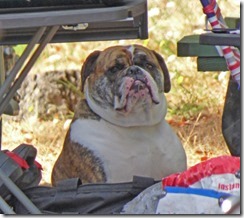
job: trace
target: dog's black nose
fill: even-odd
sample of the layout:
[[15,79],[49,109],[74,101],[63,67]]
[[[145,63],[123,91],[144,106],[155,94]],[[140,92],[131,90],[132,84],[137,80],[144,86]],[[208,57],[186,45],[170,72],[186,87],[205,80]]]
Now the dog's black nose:
[[134,75],[140,73],[141,71],[138,67],[134,66],[132,66],[127,70],[129,71],[127,71],[129,75]]

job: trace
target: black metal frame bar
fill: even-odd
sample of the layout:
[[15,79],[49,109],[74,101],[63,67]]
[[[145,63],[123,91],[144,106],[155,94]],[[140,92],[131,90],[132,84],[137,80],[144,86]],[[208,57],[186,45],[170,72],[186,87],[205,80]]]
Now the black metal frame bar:
[[[59,42],[71,42],[94,41],[141,38],[145,40],[148,36],[147,27],[147,0],[127,0],[124,5],[115,7],[95,8],[84,9],[78,8],[64,10],[56,10],[36,12],[28,12],[0,14],[0,29],[4,34],[2,38],[0,38],[0,44],[4,45],[21,44],[28,43],[34,33],[40,27],[47,26],[45,27],[54,26],[61,26],[50,43]],[[63,26],[68,25],[72,26],[79,24],[87,24],[87,28],[74,30],[68,30],[63,28]]]
[[[28,48],[27,46],[26,52],[23,53],[24,57],[20,59],[20,61],[16,63],[15,67],[11,70],[10,75],[6,80],[6,83],[0,88],[4,88],[0,90],[0,114],[2,114],[7,106],[9,101],[14,95],[17,90],[21,85],[26,76],[45,47],[51,40],[58,29],[58,26],[52,26],[48,33],[43,39],[40,43],[38,47],[26,65],[15,80],[12,86],[10,86],[15,77],[18,73],[18,71],[21,66],[26,60],[28,56],[28,54],[34,47],[35,43],[43,34],[45,30],[45,28],[41,27],[39,31],[37,33],[33,38],[32,42]],[[40,35],[37,34],[40,33]],[[1,93],[3,92],[4,94]]]

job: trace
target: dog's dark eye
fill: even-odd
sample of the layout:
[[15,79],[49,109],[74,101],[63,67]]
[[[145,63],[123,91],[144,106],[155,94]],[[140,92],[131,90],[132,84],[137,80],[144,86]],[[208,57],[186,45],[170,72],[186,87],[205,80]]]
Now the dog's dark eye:
[[114,73],[116,73],[118,71],[123,69],[124,67],[124,65],[122,64],[117,64],[111,68],[110,71]]
[[149,63],[146,63],[146,68],[150,70],[154,69],[153,68],[153,65]]

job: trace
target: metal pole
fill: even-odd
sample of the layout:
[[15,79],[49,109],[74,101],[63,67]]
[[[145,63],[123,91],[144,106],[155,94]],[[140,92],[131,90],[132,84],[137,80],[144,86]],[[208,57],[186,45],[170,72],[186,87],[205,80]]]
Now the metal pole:
[[3,112],[7,106],[7,104],[13,96],[17,90],[20,86],[23,81],[33,65],[45,47],[51,40],[59,28],[59,26],[53,26],[42,41],[41,40],[40,44],[24,68],[21,72],[19,76],[16,80],[7,94],[0,104],[0,114],[3,113]]
[[[1,88],[3,83],[5,79],[5,69],[4,60],[4,56],[3,51],[4,53],[3,46],[0,46],[0,88]],[[1,151],[2,135],[2,117],[0,113],[0,149]]]
[[0,169],[0,178],[5,186],[11,191],[11,192],[20,202],[21,203],[33,214],[41,214],[40,210],[33,204],[30,200],[15,184],[10,178],[6,176],[4,172],[3,172],[1,168]]
[[3,84],[2,85],[0,89],[0,103],[4,97],[4,95],[7,91],[13,82],[17,74],[31,52],[36,44],[37,44],[43,35],[46,29],[46,27],[40,27],[39,29],[33,37],[21,56],[15,64],[10,73]]
[[3,212],[5,214],[16,214],[4,200],[0,195],[0,208]]
[[0,87],[1,87],[5,79],[5,71],[4,56],[4,50],[3,46],[0,46]]

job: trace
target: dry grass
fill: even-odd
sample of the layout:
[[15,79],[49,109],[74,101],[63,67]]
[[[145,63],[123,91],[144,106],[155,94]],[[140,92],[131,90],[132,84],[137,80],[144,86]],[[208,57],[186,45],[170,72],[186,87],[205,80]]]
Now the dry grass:
[[[42,164],[43,170],[42,174],[43,176],[42,183],[50,183],[51,173],[52,168],[61,150],[65,135],[67,131],[70,120],[58,120],[46,121],[30,120],[17,122],[11,117],[7,116],[3,116],[3,135],[2,148],[5,149],[12,150],[20,144],[25,143],[34,145],[38,151],[36,160]],[[185,148],[188,160],[188,166],[192,166],[199,162],[209,158],[227,154],[229,154],[229,152],[224,141],[221,131],[221,114],[215,114],[203,115],[201,112],[196,119],[186,120],[185,121],[174,119],[168,121],[180,138],[184,147]]]
[[[149,39],[144,41],[138,40],[124,40],[105,42],[92,42],[61,44],[49,44],[30,73],[40,73],[51,70],[80,69],[81,65],[88,54],[95,49],[102,49],[111,45],[137,43],[142,44],[161,53],[165,59],[171,75],[172,81],[172,88],[171,92],[167,94],[168,105],[168,109],[167,119],[179,136],[186,151],[188,159],[188,166],[191,166],[205,159],[229,153],[221,132],[221,118],[228,78],[230,74],[223,72],[197,72],[196,63],[196,58],[181,58],[177,57],[177,42],[185,35],[196,33],[200,33],[204,27],[204,19],[200,2],[195,0],[185,1],[177,0],[173,1],[159,0],[149,1]],[[3,117],[3,126],[2,149],[7,149],[11,150],[22,143],[28,143],[34,145],[38,151],[37,160],[43,165],[43,183],[50,183],[50,178],[52,167],[62,147],[63,142],[70,120],[61,120],[41,121],[33,117],[29,119],[18,122],[13,118],[5,115]],[[238,1],[233,1],[219,0],[218,2],[224,16],[240,16]]]
[[43,177],[42,182],[45,183],[50,183],[51,173],[52,168],[58,155],[61,150],[66,132],[68,127],[69,120],[57,120],[55,119],[51,121],[41,121],[34,119],[29,119],[24,121],[18,122],[14,121],[12,117],[7,116],[3,116],[3,131],[2,148],[5,149],[11,150],[23,143],[34,145],[37,150],[37,156],[36,160],[42,165],[43,169],[42,173]]

